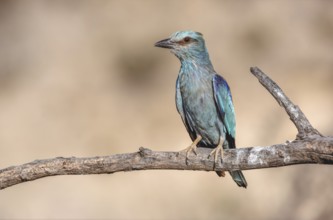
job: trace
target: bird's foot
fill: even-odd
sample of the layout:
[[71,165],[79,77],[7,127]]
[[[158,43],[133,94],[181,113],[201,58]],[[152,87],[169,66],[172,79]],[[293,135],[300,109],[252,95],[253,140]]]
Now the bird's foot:
[[191,152],[192,150],[194,154],[197,155],[196,148],[197,150],[197,144],[199,143],[202,138],[199,134],[198,136],[192,144],[188,147],[183,150],[179,151],[182,152],[186,152],[186,165],[187,163],[188,159]]
[[221,156],[221,160],[223,157],[223,149],[221,144],[220,144],[214,149],[213,149],[209,155],[210,158],[213,154],[214,156],[214,163],[216,164],[218,162],[218,158],[219,152]]
[[[209,155],[210,158],[213,154],[214,156],[214,170],[215,168],[218,163],[218,157],[220,153],[221,159],[222,161],[223,159],[223,149],[222,144],[223,146],[223,140],[221,140],[217,147],[211,151],[211,153]],[[221,171],[219,175],[219,176],[223,176],[224,178],[225,174],[224,171]]]

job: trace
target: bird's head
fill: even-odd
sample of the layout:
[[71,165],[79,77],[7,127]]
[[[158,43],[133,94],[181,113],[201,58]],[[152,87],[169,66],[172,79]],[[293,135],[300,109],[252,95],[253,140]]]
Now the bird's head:
[[181,60],[193,59],[197,58],[198,59],[209,59],[205,44],[205,42],[201,33],[192,31],[180,31],[173,33],[169,38],[159,41],[155,44],[156,47],[167,48]]

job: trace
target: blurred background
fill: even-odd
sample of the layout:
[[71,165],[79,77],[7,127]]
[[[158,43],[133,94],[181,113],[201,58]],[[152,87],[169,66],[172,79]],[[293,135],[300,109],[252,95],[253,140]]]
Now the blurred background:
[[[315,128],[325,135],[333,135],[333,52],[333,1],[188,1],[119,0],[115,1],[0,1],[0,168],[42,159],[63,156],[89,157],[137,151],[141,145],[155,150],[176,151],[183,149],[192,143],[175,108],[175,83],[180,65],[178,60],[166,50],[153,47],[154,43],[179,30],[195,30],[203,33],[215,69],[227,79],[232,90],[237,117],[237,147],[264,146],[295,139],[297,131],[285,112],[249,72],[250,66],[258,66],[276,81],[295,104],[299,105]],[[68,176],[50,177],[14,186],[0,191],[0,219],[287,219],[330,219],[333,215],[332,167],[319,165],[300,165],[289,167],[244,171],[249,185],[247,190],[237,187],[230,177],[219,178],[213,172],[175,171],[150,171],[118,173],[112,175]]]

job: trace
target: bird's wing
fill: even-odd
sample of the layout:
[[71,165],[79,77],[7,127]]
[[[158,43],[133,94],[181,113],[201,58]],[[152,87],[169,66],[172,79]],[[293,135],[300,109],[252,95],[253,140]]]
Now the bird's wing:
[[[234,108],[231,94],[230,89],[227,83],[222,76],[215,74],[213,78],[213,91],[216,104],[219,113],[226,130],[226,135],[227,140],[232,142],[233,143],[229,143],[229,148],[234,148],[235,146],[234,140],[235,138],[235,127],[236,125]],[[230,138],[233,140],[228,140]]]
[[183,122],[192,140],[195,140],[196,138],[196,133],[192,126],[191,125],[191,118],[184,110],[183,106],[183,102],[180,90],[179,79],[179,75],[176,82],[176,106],[178,111],[181,116]]

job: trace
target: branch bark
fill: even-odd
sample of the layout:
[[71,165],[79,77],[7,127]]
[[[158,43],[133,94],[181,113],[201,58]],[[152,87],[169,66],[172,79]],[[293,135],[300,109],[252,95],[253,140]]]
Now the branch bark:
[[257,67],[251,67],[250,70],[253,75],[257,77],[260,83],[269,91],[279,104],[281,106],[285,109],[290,118],[290,119],[295,125],[298,131],[297,137],[298,139],[302,139],[306,137],[312,136],[316,137],[317,136],[322,136],[316,129],[315,130],[304,114],[298,106],[294,105],[291,101],[284,93],[280,87],[272,80]]
[[278,167],[299,164],[333,164],[333,137],[325,137],[316,130],[312,126],[298,106],[294,105],[277,84],[266,75],[258,67],[252,67],[250,70],[258,79],[261,84],[269,91],[282,107],[284,107],[291,120],[298,129],[297,137],[294,141],[265,147],[260,146],[225,150],[222,164],[220,160],[218,165],[214,167],[214,159],[207,157],[212,149],[199,148],[197,156],[193,155],[186,161],[186,154],[178,152],[158,152],[145,148],[141,147],[138,152],[99,157],[80,158],[72,157],[68,158],[60,157],[42,160],[36,160],[32,162],[17,166],[13,166],[0,170],[0,190],[23,182],[30,181],[49,176],[62,175],[78,175],[101,174],[109,174],[122,171],[147,170],[156,169],[185,170],[210,171],[219,171],[242,170]]

